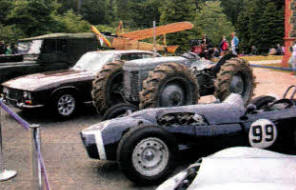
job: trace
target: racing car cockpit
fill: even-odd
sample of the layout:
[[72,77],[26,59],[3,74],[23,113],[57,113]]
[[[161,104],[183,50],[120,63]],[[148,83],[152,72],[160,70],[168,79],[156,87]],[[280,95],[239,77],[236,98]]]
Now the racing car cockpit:
[[[248,105],[247,112],[253,113],[269,111],[277,111],[286,109],[291,108],[291,107],[296,105],[296,101],[294,97],[296,93],[296,86],[294,85],[293,85],[289,87],[288,88],[284,94],[282,99],[278,99],[278,101],[275,97],[271,96],[260,96],[251,101],[251,104]],[[291,91],[292,89],[293,91],[290,97],[288,97],[288,95]],[[255,109],[251,107],[255,105]]]

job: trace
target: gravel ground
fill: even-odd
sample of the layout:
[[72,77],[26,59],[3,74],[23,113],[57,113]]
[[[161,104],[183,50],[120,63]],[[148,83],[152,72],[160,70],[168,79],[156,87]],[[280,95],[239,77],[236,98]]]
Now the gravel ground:
[[[97,116],[93,108],[89,106],[85,106],[82,111],[84,114],[78,116],[68,121],[58,122],[52,119],[51,113],[30,112],[30,114],[17,111],[20,115],[31,123],[37,123],[41,125],[42,150],[48,172],[50,183],[53,190],[100,189],[100,190],[135,189],[155,189],[155,187],[140,187],[135,185],[127,179],[120,171],[116,163],[92,160],[88,158],[80,139],[79,133],[82,129],[87,127],[100,121],[100,117]],[[30,132],[26,131],[4,113],[3,115],[3,135],[4,157],[7,169],[14,169],[18,171],[18,175],[14,179],[0,183],[0,189],[6,190],[21,189],[34,189],[32,185],[32,158]],[[254,72],[256,76],[257,87],[255,91],[255,96],[269,94],[273,94],[281,97],[288,86],[296,83],[296,78],[288,73],[256,68]],[[182,169],[189,163],[186,163],[179,167],[177,171]],[[203,103],[214,98],[203,98]]]

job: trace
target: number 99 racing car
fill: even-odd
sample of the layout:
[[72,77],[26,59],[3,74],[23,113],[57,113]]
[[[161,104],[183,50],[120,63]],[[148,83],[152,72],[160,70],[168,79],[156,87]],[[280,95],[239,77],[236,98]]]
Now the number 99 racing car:
[[[137,183],[146,184],[157,183],[165,179],[172,171],[175,165],[176,155],[181,147],[196,148],[197,151],[202,152],[212,147],[220,149],[235,146],[247,146],[284,152],[295,148],[296,110],[295,101],[293,97],[276,100],[275,98],[267,96],[260,97],[256,99],[249,105],[245,108],[244,103],[240,95],[236,94],[231,94],[222,103],[202,104],[180,107],[160,108],[148,109],[136,112],[128,116],[105,121],[94,125],[86,129],[82,130],[81,135],[82,140],[90,158],[105,160],[117,160],[122,170],[128,178]],[[295,90],[292,96],[296,93],[296,86]]]

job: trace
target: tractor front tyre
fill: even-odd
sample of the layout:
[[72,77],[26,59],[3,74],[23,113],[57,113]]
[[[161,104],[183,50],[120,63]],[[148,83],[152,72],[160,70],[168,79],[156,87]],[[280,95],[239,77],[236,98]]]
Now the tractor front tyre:
[[124,102],[122,95],[123,81],[123,69],[122,69],[124,62],[120,61],[116,61],[118,62],[112,62],[105,65],[103,67],[97,74],[97,75],[94,81],[93,80],[91,95],[92,95],[93,103],[97,110],[97,112],[103,114],[107,109],[113,105]]
[[150,108],[157,107],[167,107],[188,105],[197,104],[199,97],[199,88],[198,84],[197,79],[190,71],[185,65],[176,63],[166,63],[157,66],[154,70],[150,72],[147,78],[143,82],[143,88],[140,94],[140,109]]

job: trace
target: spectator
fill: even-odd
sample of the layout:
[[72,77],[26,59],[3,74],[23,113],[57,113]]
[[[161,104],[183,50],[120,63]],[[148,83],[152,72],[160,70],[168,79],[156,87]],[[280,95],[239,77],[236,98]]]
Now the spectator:
[[252,45],[251,48],[251,55],[257,55],[258,53],[257,49],[255,45]]
[[269,51],[269,53],[267,54],[272,55],[276,55],[277,54],[277,50],[274,48],[270,48]]
[[283,53],[282,48],[280,44],[277,44],[276,53],[277,51],[276,55],[283,55]]
[[239,54],[236,52],[238,52],[239,40],[234,31],[231,35],[232,37],[231,45],[232,51],[233,54],[235,55]]
[[0,54],[5,54],[6,50],[6,47],[3,41],[0,41]]
[[6,49],[5,55],[6,54],[7,55],[11,55],[12,54],[12,50],[10,45],[8,45]]
[[13,54],[17,54],[18,53],[18,49],[15,43],[12,43],[11,47],[12,53]]
[[220,46],[221,56],[224,56],[226,51],[228,51],[229,45],[227,41],[225,36],[223,36],[219,46]]
[[219,57],[220,56],[220,52],[218,48],[216,47],[214,47],[213,57],[214,56],[215,57]]
[[205,33],[202,37],[202,44],[207,48],[205,49],[213,48],[212,41],[208,38],[206,34]]
[[294,75],[296,76],[296,41],[294,41],[294,43],[292,47],[292,55],[289,61],[289,63],[293,70]]

